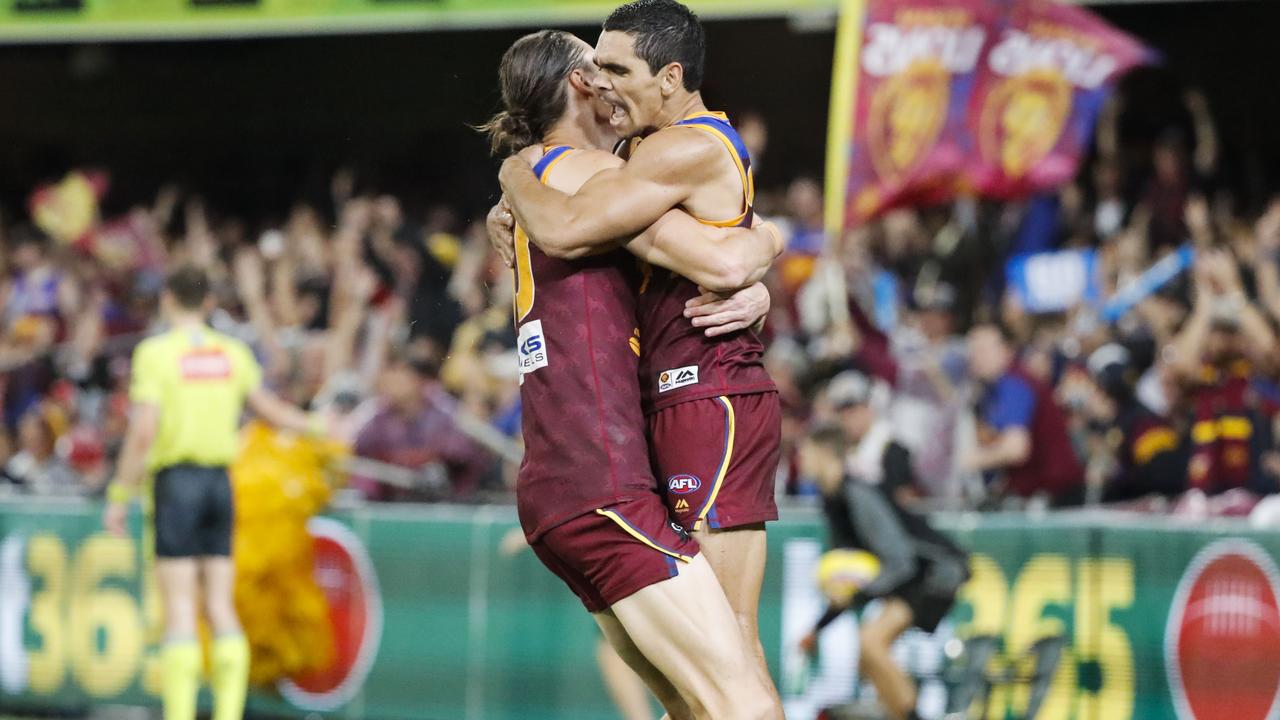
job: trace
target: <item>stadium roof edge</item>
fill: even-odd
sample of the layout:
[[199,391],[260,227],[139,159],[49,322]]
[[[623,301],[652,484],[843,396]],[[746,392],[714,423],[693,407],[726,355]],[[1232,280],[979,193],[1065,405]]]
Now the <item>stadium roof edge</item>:
[[[573,0],[505,4],[496,2],[483,9],[453,8],[423,8],[408,10],[371,2],[361,9],[362,0],[348,0],[345,12],[305,10],[279,11],[280,3],[267,8],[238,5],[226,7],[197,6],[187,0],[159,0],[145,12],[116,13],[100,8],[86,10],[66,9],[66,3],[49,3],[57,9],[37,10],[0,10],[0,45],[46,43],[197,40],[510,28],[528,28],[555,25],[595,24],[617,3]],[[838,0],[691,0],[691,4],[707,20],[766,18],[790,18],[798,30],[829,30]],[[1087,5],[1150,4],[1193,0],[1071,0]],[[470,0],[456,0],[457,4],[470,4]],[[1241,0],[1213,0],[1221,3]]]

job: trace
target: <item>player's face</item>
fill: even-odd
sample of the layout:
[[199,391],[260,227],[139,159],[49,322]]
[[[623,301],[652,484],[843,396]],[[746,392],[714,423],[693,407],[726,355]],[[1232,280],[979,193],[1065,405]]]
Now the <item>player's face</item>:
[[585,41],[574,37],[575,42],[580,45],[587,65],[580,70],[574,71],[581,74],[581,78],[586,87],[591,91],[591,101],[590,105],[595,123],[602,129],[610,128],[610,117],[612,113],[613,106],[601,97],[599,76],[601,72],[595,62],[595,50]]
[[658,126],[664,100],[659,79],[651,72],[647,63],[636,55],[634,36],[623,32],[607,31],[602,33],[595,49],[596,64],[600,71],[597,76],[596,85],[601,97],[611,107],[610,122],[616,132],[623,137],[634,137]]

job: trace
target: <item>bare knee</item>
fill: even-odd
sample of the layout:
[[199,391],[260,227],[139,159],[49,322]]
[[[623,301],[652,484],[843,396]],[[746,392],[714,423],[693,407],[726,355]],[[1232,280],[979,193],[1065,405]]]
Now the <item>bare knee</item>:
[[234,605],[234,599],[227,593],[210,593],[205,596],[204,608],[205,616],[214,635],[223,635],[239,632],[240,628],[237,614]]

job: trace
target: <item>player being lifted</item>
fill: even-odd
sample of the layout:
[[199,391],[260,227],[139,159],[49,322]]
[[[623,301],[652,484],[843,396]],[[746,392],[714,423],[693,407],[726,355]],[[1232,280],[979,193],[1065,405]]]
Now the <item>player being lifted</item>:
[[[647,682],[673,718],[757,719],[766,717],[770,693],[755,673],[729,605],[696,541],[669,519],[650,468],[637,376],[635,260],[623,253],[608,251],[571,261],[541,252],[518,229],[515,240],[516,298],[525,452],[517,481],[517,505],[522,526],[536,555],[577,594],[613,645]],[[606,151],[590,149],[612,144],[607,108],[598,102],[591,46],[566,33],[545,30],[518,40],[501,60],[500,77],[505,109],[486,126],[496,151],[525,149],[535,161],[532,181],[572,192],[594,175],[622,163]],[[777,251],[778,237],[771,229],[729,231],[705,227],[675,211],[652,230],[626,244],[644,259],[678,265],[695,257],[687,271],[717,281],[717,272],[697,273],[697,246],[683,239],[696,233],[727,254],[761,257],[754,274],[759,276]]]
[[[639,0],[616,9],[606,21],[596,48],[596,89],[612,109],[609,122],[622,137],[642,138],[626,165],[596,173],[571,195],[561,186],[542,184],[526,160],[515,156],[505,162],[499,177],[516,221],[537,246],[548,252],[581,252],[642,231],[678,207],[712,227],[750,226],[754,184],[746,148],[724,115],[707,111],[700,96],[705,50],[704,32],[695,14],[674,0]],[[641,387],[654,467],[672,516],[695,533],[733,608],[743,636],[754,656],[757,675],[770,691],[770,717],[783,717],[758,638],[757,615],[766,554],[764,523],[777,517],[772,488],[779,459],[780,415],[777,393],[762,364],[763,348],[753,333],[744,331],[710,338],[685,318],[686,308],[702,302],[697,278],[658,270],[644,276],[638,301]]]

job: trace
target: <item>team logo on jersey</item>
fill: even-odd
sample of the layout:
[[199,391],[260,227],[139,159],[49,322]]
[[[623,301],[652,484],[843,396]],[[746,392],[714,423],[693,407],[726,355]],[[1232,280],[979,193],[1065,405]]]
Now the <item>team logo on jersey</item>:
[[698,366],[694,365],[665,371],[658,376],[658,393],[664,393],[668,391],[696,384],[699,382],[698,375]]
[[687,474],[672,475],[668,480],[668,486],[670,491],[678,495],[686,495],[697,491],[701,486],[701,480],[695,476]]
[[[1194,558],[1180,582],[1172,604],[1165,634],[1166,667],[1178,720],[1263,720],[1276,717],[1280,707],[1280,575],[1270,557],[1254,543],[1239,539],[1225,539],[1208,546]],[[1249,683],[1232,681],[1247,676]]]
[[519,372],[521,376],[547,366],[549,362],[545,338],[540,320],[533,320],[520,325],[518,340],[518,354]]

